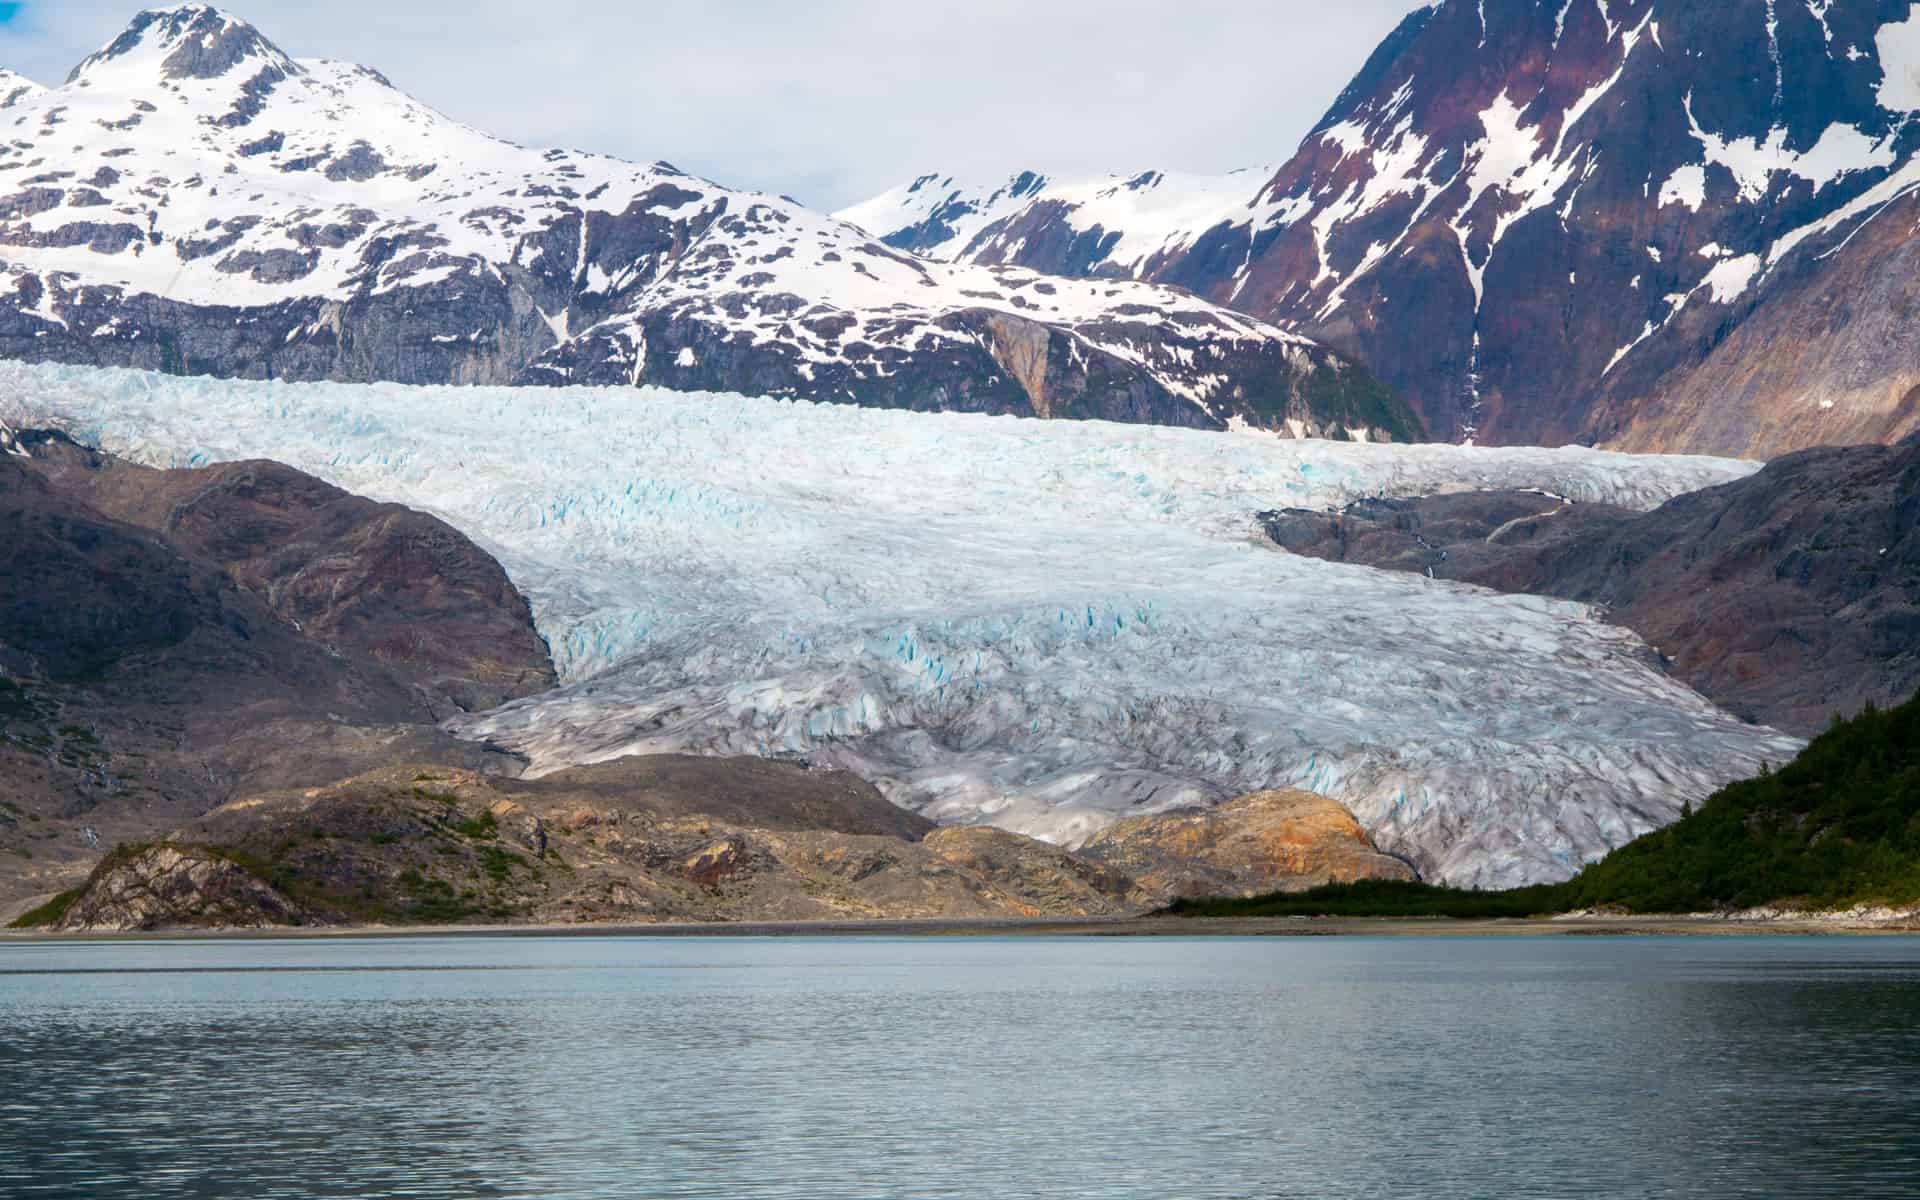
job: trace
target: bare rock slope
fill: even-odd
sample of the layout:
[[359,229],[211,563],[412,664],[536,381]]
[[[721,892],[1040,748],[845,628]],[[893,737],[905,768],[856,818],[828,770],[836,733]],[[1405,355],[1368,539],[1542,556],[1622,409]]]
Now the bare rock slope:
[[1143,911],[1178,897],[1254,894],[1363,879],[1412,879],[1412,867],[1377,851],[1349,812],[1324,797],[1296,791],[1258,793],[1209,810],[1132,819],[1103,832],[1078,853],[989,827],[939,827],[894,806],[853,774],[791,762],[662,756],[625,758],[527,781],[417,764],[385,768],[328,786],[266,793],[222,806],[154,843],[117,847],[82,886],[40,909],[33,922],[66,931],[364,924],[774,921],[981,917],[1046,918],[1109,916]]
[[1297,790],[1274,790],[1250,794],[1208,809],[1125,819],[1095,833],[1079,850],[1083,856],[1130,875],[1139,886],[1164,901],[1182,897],[1248,896],[1367,879],[1415,879],[1418,875],[1406,861],[1380,852],[1350,812],[1329,798]]
[[516,757],[439,731],[438,717],[470,704],[488,704],[550,688],[555,677],[524,600],[489,556],[445,524],[418,512],[360,500],[282,465],[261,462],[165,473],[138,468],[48,434],[0,429],[0,897],[58,890],[117,842],[145,839],[250,789],[317,783],[401,757],[517,773]]
[[1574,503],[1536,493],[1487,493],[1362,501],[1336,513],[1290,509],[1262,515],[1272,540],[1297,554],[1423,573],[1495,588],[1593,602],[1646,639],[1676,676],[1735,714],[1810,736],[1837,714],[1854,714],[1868,702],[1891,707],[1920,690],[1920,441],[1920,434],[1892,447],[1822,448],[1785,456],[1745,479],[1677,497],[1649,513]]
[[422,765],[386,768],[323,788],[270,793],[223,806],[154,845],[126,847],[109,856],[78,893],[61,899],[53,928],[74,930],[473,922],[621,922],[1107,915],[1140,909],[1150,900],[1122,874],[1043,843],[994,829],[933,829],[849,774],[757,760],[642,759],[581,768],[532,783]]

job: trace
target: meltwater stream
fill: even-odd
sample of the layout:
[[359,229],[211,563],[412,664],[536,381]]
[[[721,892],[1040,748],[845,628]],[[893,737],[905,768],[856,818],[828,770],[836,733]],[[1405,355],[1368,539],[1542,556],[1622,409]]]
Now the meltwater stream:
[[0,945],[0,1194],[12,1197],[1061,1197],[1912,1196],[1920,1179],[1920,939],[1556,939],[687,939],[530,937]]

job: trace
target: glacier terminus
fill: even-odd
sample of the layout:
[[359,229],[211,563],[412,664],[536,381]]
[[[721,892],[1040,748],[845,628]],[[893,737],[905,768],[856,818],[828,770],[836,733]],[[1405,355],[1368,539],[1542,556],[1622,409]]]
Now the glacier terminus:
[[1555,449],[1363,444],[1133,425],[894,411],[653,388],[509,388],[222,381],[48,364],[0,363],[0,421],[63,426],[80,439],[157,466],[271,456],[357,492],[434,511],[493,551],[530,598],[564,684],[556,691],[453,720],[454,731],[523,751],[534,774],[635,753],[789,755],[861,773],[897,803],[947,823],[987,823],[1072,845],[1119,817],[1212,802],[1266,786],[1304,786],[1346,803],[1385,850],[1408,858],[1428,880],[1488,887],[1561,879],[1733,780],[1792,757],[1798,740],[1733,718],[1661,672],[1650,648],[1588,606],[1290,556],[1261,537],[1256,511],[1457,490],[1535,488],[1569,499],[1645,508],[1756,469],[1738,460]]

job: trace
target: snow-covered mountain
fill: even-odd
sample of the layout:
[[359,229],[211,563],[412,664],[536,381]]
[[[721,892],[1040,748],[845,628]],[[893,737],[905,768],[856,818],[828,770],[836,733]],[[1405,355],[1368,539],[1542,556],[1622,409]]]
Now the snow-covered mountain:
[[860,227],[893,247],[944,261],[956,261],[981,230],[1019,211],[1050,184],[1046,176],[1023,170],[1000,182],[982,185],[948,175],[928,174],[834,214],[837,218]]
[[1340,436],[1415,438],[1418,422],[1367,373],[1300,336],[1166,288],[1130,282],[1052,280],[1030,271],[928,263],[786,199],[728,189],[667,167],[509,144],[447,119],[364,67],[289,57],[248,24],[203,4],[148,11],[50,91],[9,82],[0,119],[0,355],[233,376],[418,382],[651,383],[912,407],[1293,430]]
[[942,260],[992,265],[1036,265],[1052,274],[1125,278],[1146,275],[1196,237],[1224,221],[1249,220],[1254,194],[1274,173],[1270,165],[1211,175],[1151,171],[1062,184],[1028,171],[996,184],[979,188],[933,174],[835,214],[897,247]]
[[83,439],[157,466],[270,456],[359,491],[434,511],[493,552],[531,603],[564,681],[559,690],[461,721],[457,730],[529,753],[537,772],[634,753],[792,754],[853,769],[897,802],[947,823],[984,822],[1071,842],[1116,819],[1292,783],[1345,802],[1385,848],[1410,857],[1429,878],[1486,885],[1565,877],[1581,862],[1677,816],[1682,803],[1794,754],[1798,741],[1730,717],[1660,671],[1644,643],[1586,606],[1288,555],[1259,537],[1257,511],[1458,489],[1527,488],[1639,508],[1751,473],[1754,463],[1565,450],[1357,445],[1082,422],[1041,422],[627,389],[426,388],[192,380],[134,372],[0,362],[0,419],[66,426]]
[[0,67],[0,108],[6,108],[20,100],[33,97],[45,91],[41,86],[11,70]]
[[1822,442],[1891,441],[1920,426],[1920,249],[1913,236],[1920,214],[1920,15],[1908,0],[1444,0],[1415,12],[1382,44],[1293,156],[1268,178],[1173,230],[1157,222],[1141,237],[1117,215],[1029,201],[949,252],[966,261],[1013,263],[1063,273],[1115,272],[1176,284],[1254,315],[1295,325],[1360,358],[1417,406],[1434,436],[1508,442],[1598,441],[1638,448],[1765,454]]

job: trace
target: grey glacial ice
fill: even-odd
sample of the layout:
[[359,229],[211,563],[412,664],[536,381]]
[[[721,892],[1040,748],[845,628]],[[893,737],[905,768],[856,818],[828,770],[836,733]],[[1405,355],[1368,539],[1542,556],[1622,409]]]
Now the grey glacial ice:
[[1263,509],[1476,488],[1525,488],[1642,508],[1755,469],[1735,460],[1561,450],[1353,444],[1140,426],[875,410],[730,395],[615,388],[521,389],[239,382],[0,362],[0,420],[58,424],[101,446],[159,466],[248,457],[275,457],[355,491],[432,510],[493,549],[531,600],[565,683],[558,691],[453,721],[456,732],[492,738],[530,754],[536,773],[632,753],[793,754],[861,772],[897,802],[945,822],[984,822],[1072,844],[1110,820],[1282,785],[1309,787],[1346,803],[1386,849],[1411,859],[1426,878],[1483,887],[1549,880],[1676,816],[1682,804],[1796,752],[1795,738],[1740,722],[1657,670],[1644,644],[1584,606],[1290,556],[1262,541],[1252,514]]

